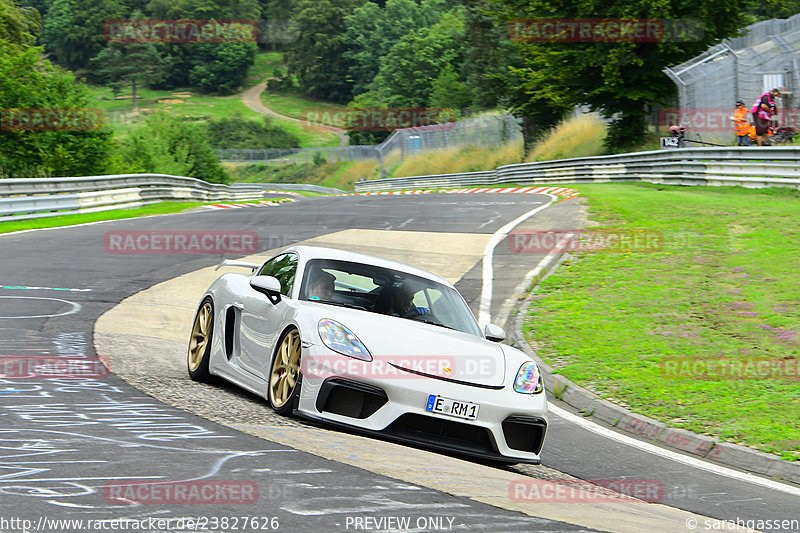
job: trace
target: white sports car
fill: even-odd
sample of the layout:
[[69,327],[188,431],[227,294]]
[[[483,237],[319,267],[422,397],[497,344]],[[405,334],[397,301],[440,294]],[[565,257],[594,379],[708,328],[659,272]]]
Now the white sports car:
[[189,377],[200,382],[216,375],[267,398],[273,409],[282,416],[292,413],[397,440],[502,462],[537,464],[547,428],[547,404],[539,368],[525,353],[500,343],[506,337],[502,328],[489,324],[482,330],[461,295],[444,278],[414,267],[375,257],[327,248],[298,246],[285,250],[261,265],[228,260],[220,264],[252,268],[252,275],[230,273],[220,276],[207,290],[195,318],[188,350]]

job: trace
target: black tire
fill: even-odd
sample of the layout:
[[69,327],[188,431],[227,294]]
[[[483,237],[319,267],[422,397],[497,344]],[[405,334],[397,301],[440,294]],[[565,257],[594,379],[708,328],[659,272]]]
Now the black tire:
[[297,406],[302,383],[302,374],[300,368],[301,340],[298,329],[293,328],[286,331],[281,338],[270,362],[267,386],[267,398],[273,410],[278,414],[284,416],[290,415]]
[[209,370],[209,363],[214,325],[214,307],[212,298],[208,295],[201,303],[196,314],[191,333],[187,355],[187,368],[190,378],[195,381],[204,382],[210,382],[212,377]]

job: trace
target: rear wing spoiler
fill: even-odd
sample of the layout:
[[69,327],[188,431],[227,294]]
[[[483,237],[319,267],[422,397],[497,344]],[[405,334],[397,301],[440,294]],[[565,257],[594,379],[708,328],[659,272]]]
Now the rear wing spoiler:
[[243,261],[231,260],[225,259],[218,264],[214,271],[226,266],[239,267],[250,268],[253,272],[262,265]]

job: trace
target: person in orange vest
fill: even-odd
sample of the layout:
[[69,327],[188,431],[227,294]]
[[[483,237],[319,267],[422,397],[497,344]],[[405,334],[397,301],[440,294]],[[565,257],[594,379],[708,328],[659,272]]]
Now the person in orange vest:
[[749,146],[749,142],[751,125],[747,120],[747,115],[748,111],[743,101],[739,100],[736,103],[734,114],[731,118],[734,123],[734,130],[737,137],[737,146]]

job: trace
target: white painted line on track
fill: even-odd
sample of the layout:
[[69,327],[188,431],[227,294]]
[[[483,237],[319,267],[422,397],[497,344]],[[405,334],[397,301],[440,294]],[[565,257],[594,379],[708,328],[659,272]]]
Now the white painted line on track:
[[639,449],[654,455],[713,473],[764,487],[796,496],[800,496],[800,488],[757,476],[753,474],[738,471],[697,458],[684,455],[628,436],[604,427],[582,417],[569,412],[548,402],[548,409],[552,413],[575,425],[604,437]]
[[491,304],[493,288],[493,254],[496,247],[507,235],[515,227],[530,217],[552,205],[557,197],[551,194],[545,194],[551,198],[549,202],[530,211],[513,220],[502,227],[495,232],[487,243],[484,251],[482,267],[482,287],[480,299],[478,319],[480,326],[482,327],[491,322]]

